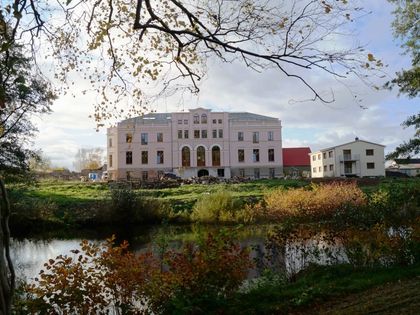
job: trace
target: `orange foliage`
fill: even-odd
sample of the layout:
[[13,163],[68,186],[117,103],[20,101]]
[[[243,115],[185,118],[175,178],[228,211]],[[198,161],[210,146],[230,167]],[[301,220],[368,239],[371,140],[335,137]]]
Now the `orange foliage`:
[[276,220],[291,217],[318,218],[327,218],[334,214],[337,210],[346,205],[358,206],[367,205],[367,200],[365,194],[359,189],[355,183],[332,183],[334,184],[311,185],[309,189],[303,188],[287,190],[279,189],[272,192],[266,195],[264,201],[265,203],[264,216],[270,219]]
[[35,279],[35,283],[28,285],[26,291],[29,297],[27,305],[28,313],[57,314],[91,314],[106,313],[113,308],[118,313],[131,314],[164,312],[168,302],[178,294],[183,294],[194,297],[207,293],[213,293],[227,295],[235,291],[245,279],[252,264],[248,249],[243,249],[228,236],[209,234],[207,238],[198,244],[187,243],[180,251],[166,251],[161,259],[150,250],[137,255],[128,250],[128,243],[124,242],[119,246],[113,246],[114,238],[102,245],[93,244],[82,241],[82,251],[73,251],[77,258],[59,255],[55,260],[50,259],[45,265],[46,271],[40,271],[40,277]]

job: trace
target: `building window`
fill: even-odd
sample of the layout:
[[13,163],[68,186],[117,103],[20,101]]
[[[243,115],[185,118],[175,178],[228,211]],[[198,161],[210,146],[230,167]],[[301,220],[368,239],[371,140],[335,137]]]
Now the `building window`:
[[244,162],[245,158],[244,151],[243,149],[239,149],[238,152],[238,162]]
[[189,130],[184,130],[184,139],[188,139],[189,137]]
[[201,117],[201,123],[203,124],[207,124],[207,115],[206,114],[202,114]]
[[182,119],[178,120],[178,124],[182,124],[182,120],[180,120]]
[[216,124],[218,122],[216,121],[218,120],[214,119],[212,120],[213,124]]
[[190,151],[189,147],[183,147],[182,150],[182,166],[185,167],[190,167]]
[[254,168],[254,177],[255,179],[259,179],[260,177],[260,171],[257,167],[255,170]]
[[259,149],[253,149],[253,162],[259,162],[260,160],[259,153]]
[[113,162],[112,155],[109,155],[109,167],[112,167]]
[[239,169],[239,177],[245,177],[245,169]]
[[323,171],[322,170],[321,166],[319,166],[318,169],[319,172]]
[[343,149],[343,154],[344,160],[351,160],[352,156],[351,155],[351,150],[347,149],[345,149],[344,151]]
[[270,162],[274,162],[275,158],[274,153],[274,149],[268,149],[268,161]]
[[108,146],[111,147],[112,147],[112,138],[109,138],[108,142]]
[[218,132],[218,134],[219,138],[223,138],[223,129],[219,129]]
[[182,139],[182,130],[178,130],[178,139]]
[[195,124],[199,124],[199,115],[197,114],[193,116],[193,123]]
[[224,170],[225,171],[224,169],[217,169],[217,173],[218,177],[222,177],[226,176],[223,174],[225,174]]
[[374,154],[374,149],[366,149],[366,156],[373,156]]
[[273,179],[274,177],[275,179],[275,168],[270,168],[269,171],[269,178]]
[[244,139],[244,133],[242,132],[238,132],[238,141],[243,141]]
[[141,133],[141,145],[147,145],[148,143],[148,134],[146,133]]
[[132,143],[132,134],[131,133],[127,133],[126,136],[126,143]]
[[321,160],[321,154],[318,154],[318,160]]
[[327,170],[327,165],[324,165],[323,168],[324,172],[328,171]]
[[268,141],[274,141],[274,132],[272,131],[268,131]]
[[205,148],[203,146],[199,146],[197,149],[197,166],[204,166],[206,165],[205,158]]
[[131,172],[130,171],[126,171],[126,179],[129,181],[131,178]]
[[314,172],[312,173],[316,173],[316,167],[313,167],[312,171]]
[[148,172],[146,171],[142,171],[142,179],[143,181],[147,181],[148,179]]
[[316,161],[316,155],[313,155],[312,158],[313,161]]
[[220,147],[216,146],[215,145],[212,149],[212,166],[219,166],[221,165],[220,158]]
[[207,130],[202,130],[201,133],[201,137],[205,139],[207,138]]
[[163,133],[157,133],[157,142],[163,142]]
[[253,132],[253,143],[259,143],[259,132]]
[[367,165],[367,169],[375,169],[375,163],[371,162],[368,162]]
[[200,138],[200,130],[194,130],[194,138],[196,139]]
[[217,138],[217,130],[212,130],[212,136],[213,138]]
[[333,151],[329,151],[328,153],[328,157],[331,158],[333,157]]
[[127,151],[126,154],[126,163],[127,165],[131,165],[132,163],[132,151]]
[[221,124],[222,124],[222,119],[218,119],[218,123]]
[[148,164],[148,151],[142,151],[141,154],[141,163],[144,164]]
[[164,151],[157,151],[157,164],[164,164]]
[[187,125],[188,124],[188,120],[186,119],[184,119],[184,124]]
[[334,170],[334,165],[332,164],[329,165],[329,170],[332,171]]
[[327,153],[325,152],[323,152],[323,159],[326,159],[327,157]]

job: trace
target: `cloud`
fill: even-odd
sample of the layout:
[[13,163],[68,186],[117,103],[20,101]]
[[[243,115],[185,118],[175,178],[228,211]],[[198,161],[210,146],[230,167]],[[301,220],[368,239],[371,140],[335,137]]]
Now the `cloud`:
[[[314,150],[349,141],[355,137],[384,144],[388,152],[413,134],[412,129],[405,130],[399,125],[407,116],[418,111],[418,100],[409,100],[403,97],[398,98],[396,92],[372,90],[356,78],[346,80],[345,84],[330,77],[321,72],[307,71],[306,78],[324,97],[331,96],[331,90],[336,100],[333,104],[305,101],[313,97],[310,91],[298,80],[286,77],[274,69],[258,73],[238,63],[230,63],[222,64],[210,59],[208,75],[203,81],[200,94],[196,97],[188,95],[160,99],[153,109],[163,112],[179,111],[197,107],[207,107],[217,111],[247,111],[277,117],[283,121],[283,146],[309,146]],[[72,91],[76,94],[76,99],[68,95],[59,98],[53,106],[54,113],[37,122],[40,132],[36,144],[52,159],[54,163],[71,167],[73,158],[78,149],[82,147],[105,147],[105,128],[98,133],[94,132],[95,122],[88,117],[92,112],[96,97],[94,92],[82,94],[82,90],[89,88],[89,84],[82,80],[78,80]],[[393,7],[388,2],[381,0],[363,2],[367,11],[373,12],[365,18],[354,22],[354,28],[359,36],[355,40],[361,43],[367,43],[367,52],[371,51],[386,64],[391,66],[385,70],[390,78],[396,71],[409,64],[409,58],[400,54],[401,50],[393,39],[390,24],[393,18],[390,13]],[[378,85],[382,85],[386,79],[377,78]],[[337,42],[337,46],[346,44]],[[357,92],[356,98],[352,90]]]

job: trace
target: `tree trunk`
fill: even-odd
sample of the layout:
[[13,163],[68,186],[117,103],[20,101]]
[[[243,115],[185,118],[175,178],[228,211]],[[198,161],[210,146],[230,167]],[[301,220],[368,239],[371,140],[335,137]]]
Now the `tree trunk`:
[[0,176],[0,315],[6,315],[11,314],[11,308],[13,293],[15,285],[15,274],[12,262],[10,256],[10,232],[8,224],[10,213],[10,205],[3,179]]

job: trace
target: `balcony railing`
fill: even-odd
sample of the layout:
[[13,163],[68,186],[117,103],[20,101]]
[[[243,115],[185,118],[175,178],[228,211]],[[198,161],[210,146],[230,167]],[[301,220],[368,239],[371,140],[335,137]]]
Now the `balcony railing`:
[[351,161],[359,161],[360,159],[360,154],[347,154],[343,155],[340,155],[339,158],[340,162]]

